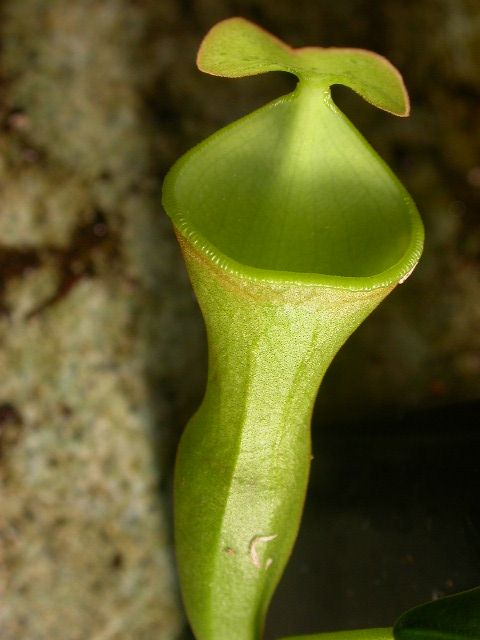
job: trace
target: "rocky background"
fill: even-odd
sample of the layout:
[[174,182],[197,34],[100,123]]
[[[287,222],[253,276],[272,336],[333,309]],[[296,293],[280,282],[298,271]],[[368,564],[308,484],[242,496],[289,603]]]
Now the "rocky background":
[[193,65],[201,35],[216,21],[237,14],[254,20],[293,45],[326,45],[365,47],[386,55],[404,74],[414,108],[408,121],[378,112],[342,89],[334,93],[348,114],[399,175],[416,200],[426,223],[427,241],[424,257],[415,274],[384,303],[341,351],[322,388],[317,420],[474,400],[480,398],[480,117],[480,8],[477,0],[419,0],[415,2],[355,0],[65,0],[0,0],[0,638],[6,640],[168,640],[180,637],[183,625],[173,569],[168,495],[174,446],[182,426],[201,396],[205,369],[204,332],[168,222],[160,207],[161,181],[167,169],[180,154],[220,126],[290,89],[292,80],[280,74],[233,81],[202,76]]

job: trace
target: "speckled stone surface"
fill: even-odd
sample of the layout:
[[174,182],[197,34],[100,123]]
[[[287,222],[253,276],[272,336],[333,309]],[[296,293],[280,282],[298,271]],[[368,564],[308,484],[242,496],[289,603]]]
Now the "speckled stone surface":
[[152,110],[148,108],[146,94],[159,84],[161,55],[147,56],[148,49],[154,45],[149,29],[164,29],[165,3],[97,2],[29,2],[3,2],[0,65],[5,84],[0,110],[0,374],[0,635],[3,640],[143,640],[177,638],[183,625],[177,594],[167,502],[169,493],[160,487],[168,480],[178,419],[185,401],[174,383],[203,348],[198,320],[191,321],[194,305],[167,221],[160,209],[158,166],[170,162]]

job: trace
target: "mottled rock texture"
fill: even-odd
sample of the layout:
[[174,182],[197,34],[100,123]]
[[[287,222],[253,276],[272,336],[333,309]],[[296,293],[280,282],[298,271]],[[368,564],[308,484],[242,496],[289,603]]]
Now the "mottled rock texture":
[[176,380],[190,368],[190,359],[203,350],[199,322],[192,323],[193,301],[159,202],[160,174],[176,153],[167,133],[163,136],[150,100],[161,109],[164,66],[162,35],[170,29],[173,15],[165,3],[32,1],[3,3],[1,24],[2,124],[0,139],[0,457],[0,635],[3,640],[168,639],[177,637],[181,626],[174,576],[169,528],[161,482],[168,478],[177,415],[185,402]]
[[170,538],[162,481],[168,482],[174,441],[201,393],[205,364],[203,330],[169,226],[159,206],[162,175],[178,155],[220,126],[290,89],[292,80],[281,74],[234,81],[201,76],[192,65],[199,39],[216,20],[237,14],[257,21],[293,45],[320,44],[371,48],[389,57],[403,72],[412,97],[413,112],[408,121],[377,112],[344,90],[335,93],[349,115],[404,180],[424,215],[428,235],[424,260],[413,276],[376,312],[340,354],[324,384],[320,405],[323,414],[341,416],[393,407],[480,398],[480,224],[480,136],[479,105],[480,14],[477,0],[419,0],[416,4],[394,0],[338,0],[332,3],[301,0],[5,0],[0,3],[0,373],[0,635],[3,640],[164,640],[176,638],[181,627],[172,566]]

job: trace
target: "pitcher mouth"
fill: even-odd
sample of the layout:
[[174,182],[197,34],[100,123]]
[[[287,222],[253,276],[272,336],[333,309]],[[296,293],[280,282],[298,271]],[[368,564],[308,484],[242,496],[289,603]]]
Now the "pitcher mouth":
[[194,148],[176,163],[165,179],[163,200],[166,209],[180,233],[217,265],[241,277],[255,280],[323,285],[363,290],[393,285],[404,280],[417,264],[423,245],[423,226],[416,207],[406,190],[384,162],[332,101],[330,91],[331,84],[345,84],[375,106],[400,116],[408,115],[409,101],[400,74],[386,59],[365,50],[309,47],[295,50],[242,18],[232,18],[214,26],[202,43],[197,60],[200,69],[215,76],[238,77],[273,71],[293,73],[299,80],[295,90],[222,129]]
[[[341,135],[354,136],[353,155],[360,156],[360,170],[352,163],[342,172],[340,165],[350,159],[337,153],[335,146],[328,151],[330,166],[322,166],[322,156],[315,160],[319,166],[317,174],[309,167],[291,167],[273,160],[275,143],[255,151],[256,128],[273,115],[275,125],[283,119],[283,134],[277,133],[277,145],[284,144],[290,154],[303,143],[290,142],[298,130],[298,114],[288,112],[298,108],[294,101],[299,99],[298,91],[283,97],[221,130],[183,156],[174,166],[165,179],[163,200],[165,208],[182,236],[219,267],[239,277],[262,281],[287,282],[365,290],[388,286],[405,280],[418,262],[423,246],[423,226],[414,203],[399,181],[332,102],[328,95],[324,95],[321,115],[328,127],[332,117],[341,124]],[[245,135],[251,143],[225,157],[225,147]],[[313,114],[317,124],[319,114]]]

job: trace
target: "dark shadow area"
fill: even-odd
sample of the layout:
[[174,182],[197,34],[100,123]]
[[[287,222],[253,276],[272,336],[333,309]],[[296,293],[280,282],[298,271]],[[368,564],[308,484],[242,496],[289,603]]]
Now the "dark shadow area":
[[477,427],[479,404],[473,403],[408,413],[399,413],[370,421],[317,425],[313,434],[314,459],[308,497],[300,535],[288,568],[272,604],[266,635],[267,640],[293,634],[391,625],[403,611],[417,604],[473,587],[480,583],[480,510],[478,504],[478,487],[480,483],[480,433]]

